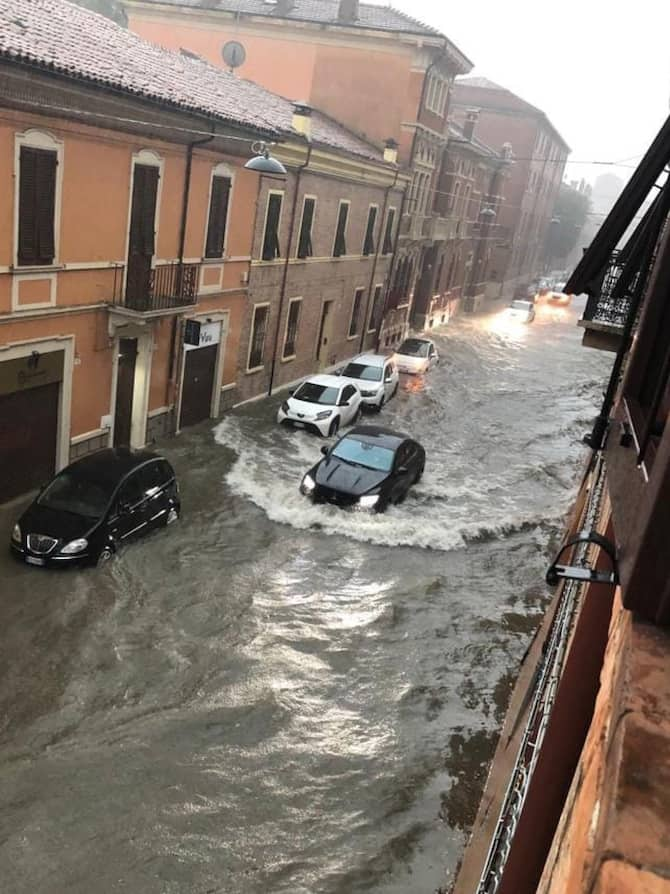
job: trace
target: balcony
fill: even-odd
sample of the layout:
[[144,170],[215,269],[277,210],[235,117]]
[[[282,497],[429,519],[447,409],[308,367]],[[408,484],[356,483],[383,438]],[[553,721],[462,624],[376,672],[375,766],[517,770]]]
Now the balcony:
[[423,226],[423,236],[428,239],[439,242],[448,241],[458,238],[458,219],[454,218],[448,218],[437,216],[433,216],[424,219]]
[[584,330],[583,345],[609,351],[616,352],[620,343],[622,332],[630,309],[631,293],[635,286],[635,280],[622,296],[616,297],[614,291],[623,267],[620,258],[620,252],[614,251],[606,270],[599,294],[589,296],[580,325]]
[[402,216],[400,227],[400,237],[412,241],[421,241],[424,237],[424,223],[426,219],[423,215],[419,215],[412,213],[407,213]]
[[200,264],[183,264],[176,262],[150,267],[147,258],[130,259],[124,291],[121,287],[115,295],[113,303],[114,309],[144,316],[161,316],[196,305]]

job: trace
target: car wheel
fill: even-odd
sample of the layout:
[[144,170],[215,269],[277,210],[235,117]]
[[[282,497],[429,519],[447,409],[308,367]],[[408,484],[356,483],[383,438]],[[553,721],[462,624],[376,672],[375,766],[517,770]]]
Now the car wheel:
[[424,472],[424,466],[422,466],[417,472],[414,481],[415,484],[420,482]]
[[169,510],[167,515],[166,522],[166,527],[178,520],[180,516],[180,510],[176,507],[172,506]]
[[103,547],[98,556],[96,563],[97,567],[100,567],[108,562],[113,558],[115,551],[110,545]]
[[359,403],[359,405],[351,421],[351,425],[355,425],[360,421],[362,413],[362,407]]
[[385,393],[383,393],[379,403],[376,407],[376,411],[379,412],[381,411],[386,401],[386,398]]
[[397,382],[396,384],[393,391],[391,395],[391,398],[395,397],[397,393],[399,385]]
[[339,427],[339,417],[332,420],[329,430],[329,436],[331,437],[337,434]]

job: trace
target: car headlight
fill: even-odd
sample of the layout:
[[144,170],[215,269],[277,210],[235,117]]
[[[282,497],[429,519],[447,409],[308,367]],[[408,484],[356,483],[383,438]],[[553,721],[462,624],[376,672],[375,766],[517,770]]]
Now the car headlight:
[[303,479],[301,485],[301,491],[306,494],[310,494],[315,490],[316,484],[313,478],[308,474],[306,474]]
[[359,506],[362,508],[371,508],[375,506],[379,500],[379,494],[371,494],[369,495],[364,495],[359,498]]
[[87,548],[88,542],[86,538],[80,538],[70,542],[63,547],[60,551],[63,554],[69,555],[81,552]]
[[289,405],[287,401],[283,401],[280,408],[282,412],[287,413],[288,413],[289,409]]
[[21,543],[22,535],[19,523],[15,524],[12,533],[11,538],[14,542]]
[[316,414],[316,420],[318,421],[326,419],[331,416],[333,411],[332,410],[328,410],[326,411],[322,411]]

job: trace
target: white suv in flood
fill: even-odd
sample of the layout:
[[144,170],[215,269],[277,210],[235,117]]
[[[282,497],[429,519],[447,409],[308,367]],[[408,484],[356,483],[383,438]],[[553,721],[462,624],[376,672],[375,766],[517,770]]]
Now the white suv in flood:
[[337,375],[342,376],[358,387],[362,397],[362,403],[366,406],[380,410],[385,403],[396,394],[398,388],[399,376],[393,357],[372,353],[359,355],[351,360],[342,368],[337,371]]

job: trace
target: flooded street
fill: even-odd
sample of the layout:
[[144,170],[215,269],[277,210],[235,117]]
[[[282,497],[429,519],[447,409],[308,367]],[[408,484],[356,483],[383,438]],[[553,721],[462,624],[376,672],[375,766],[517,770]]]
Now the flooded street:
[[[427,448],[426,475],[404,503],[381,517],[310,505],[297,492],[301,476],[318,457],[321,441],[306,433],[278,429],[273,420],[279,399],[252,404],[162,445],[182,484],[182,521],[126,549],[101,571],[41,572],[14,563],[2,548],[0,731],[0,869],[2,894],[221,892],[228,894],[430,894],[450,880],[465,843],[514,676],[550,595],[543,583],[550,543],[554,545],[574,494],[586,451],[579,443],[595,415],[612,358],[580,346],[578,308],[539,311],[534,324],[506,330],[499,317],[460,318],[434,335],[442,362],[426,379],[403,379],[398,396],[373,420],[409,432]],[[0,535],[7,544],[17,506],[1,513]]]

